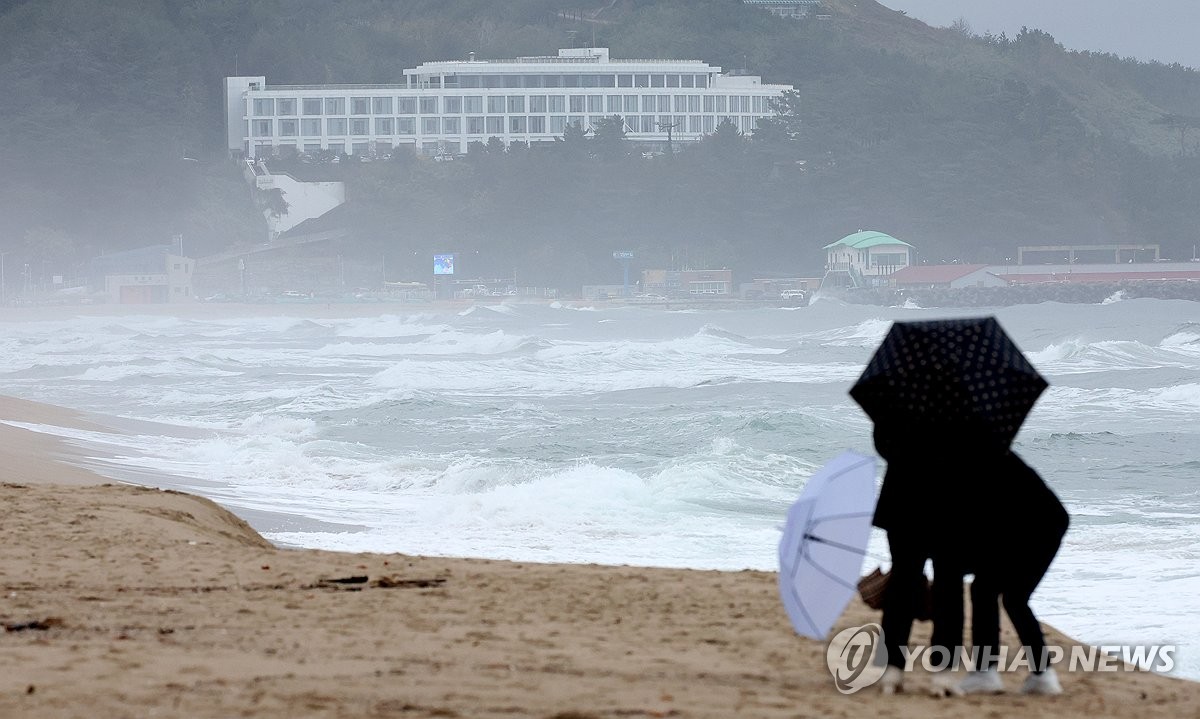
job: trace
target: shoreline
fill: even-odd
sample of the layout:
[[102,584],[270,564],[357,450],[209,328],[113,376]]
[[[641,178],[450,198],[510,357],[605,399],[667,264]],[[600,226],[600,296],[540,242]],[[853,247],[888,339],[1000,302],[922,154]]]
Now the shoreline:
[[[981,713],[1054,715],[1059,719],[1153,713],[1192,714],[1200,707],[1200,683],[1146,672],[1062,673],[1065,695],[1048,699],[1007,694],[936,701],[920,693],[927,680],[919,671],[908,679],[909,694],[887,699],[871,688],[847,697],[837,693],[825,664],[825,644],[795,636],[778,599],[775,573],[554,564],[287,549],[272,545],[243,521],[208,499],[172,490],[117,484],[76,465],[78,449],[55,437],[0,423],[0,493],[5,541],[0,547],[0,619],[6,624],[42,622],[44,630],[0,632],[0,715],[8,717],[159,716],[195,717],[348,716],[550,717],[585,719],[622,716],[765,717],[886,715],[908,719]],[[3,397],[0,420],[103,427],[68,410]],[[878,620],[878,614],[855,600],[834,630]],[[916,624],[912,642],[927,642],[929,624]],[[1077,644],[1049,627],[1047,640]],[[1003,640],[1015,647],[1015,636],[1006,621]],[[1010,693],[1024,677],[1008,676]]]

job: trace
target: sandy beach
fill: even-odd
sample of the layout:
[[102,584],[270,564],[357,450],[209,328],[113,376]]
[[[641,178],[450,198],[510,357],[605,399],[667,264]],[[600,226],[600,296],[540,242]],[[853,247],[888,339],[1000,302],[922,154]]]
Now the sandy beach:
[[[206,499],[173,491],[115,484],[76,466],[78,450],[47,436],[0,423],[0,502],[4,541],[0,549],[0,713],[2,717],[552,717],[807,717],[1110,716],[1200,716],[1200,684],[1141,672],[1062,673],[1063,697],[1029,698],[1014,693],[1022,676],[1008,676],[1009,694],[938,701],[923,694],[926,677],[912,675],[906,695],[885,698],[872,688],[850,696],[838,694],[825,665],[825,644],[796,637],[779,602],[774,574],[516,563],[274,548],[243,521]],[[89,422],[74,413],[18,400],[2,399],[0,420],[69,426]],[[877,620],[878,614],[855,602],[842,618],[838,628]],[[917,624],[914,642],[927,640],[929,624]],[[1050,629],[1051,640],[1072,642]]]

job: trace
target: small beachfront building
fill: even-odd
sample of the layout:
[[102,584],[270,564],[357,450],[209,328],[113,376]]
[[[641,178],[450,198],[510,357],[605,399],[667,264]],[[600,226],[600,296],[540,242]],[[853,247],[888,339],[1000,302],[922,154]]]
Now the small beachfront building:
[[401,147],[431,156],[465,153],[470,142],[551,142],[563,136],[569,124],[590,132],[604,117],[621,116],[628,140],[666,147],[669,142],[697,141],[726,121],[750,135],[763,119],[774,115],[774,101],[793,86],[763,83],[758,76],[728,73],[699,60],[612,59],[607,48],[560,49],[557,55],[490,60],[465,59],[429,62],[405,71],[397,84],[361,85],[270,85],[264,76],[225,77],[225,103],[228,150],[236,157],[260,157],[275,154],[332,152],[353,155],[387,154]]
[[858,231],[824,247],[826,254],[826,276],[834,286],[860,287],[885,285],[892,274],[912,264],[915,260],[915,247],[887,234],[876,231]]
[[192,278],[195,265],[194,259],[174,254],[168,246],[157,245],[104,255],[91,260],[92,287],[104,293],[106,302],[114,304],[160,304],[193,302],[195,298],[192,287]]

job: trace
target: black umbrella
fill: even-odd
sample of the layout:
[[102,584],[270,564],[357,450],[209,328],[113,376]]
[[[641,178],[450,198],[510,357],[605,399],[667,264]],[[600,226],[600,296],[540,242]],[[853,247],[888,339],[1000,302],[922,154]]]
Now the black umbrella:
[[961,319],[894,323],[856,384],[849,390],[852,397],[879,426],[903,429],[906,434],[934,428],[952,430],[957,436],[995,440],[1007,448],[1047,383],[1028,361],[993,317]]

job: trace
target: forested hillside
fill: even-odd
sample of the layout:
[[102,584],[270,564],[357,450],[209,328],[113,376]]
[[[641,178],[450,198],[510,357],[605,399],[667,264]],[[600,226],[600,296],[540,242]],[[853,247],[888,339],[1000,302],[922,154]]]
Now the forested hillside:
[[235,167],[224,159],[220,82],[226,74],[263,74],[270,83],[394,83],[404,68],[435,59],[547,54],[572,42],[608,46],[614,57],[671,57],[699,59],[797,87],[779,123],[751,140],[726,132],[677,154],[645,159],[614,132],[568,138],[552,148],[479,148],[460,162],[434,163],[413,158],[341,167],[350,200],[342,219],[353,232],[352,249],[385,257],[396,276],[423,274],[429,252],[451,248],[478,258],[479,271],[508,274],[517,268],[529,280],[570,285],[613,278],[612,249],[634,249],[646,262],[726,265],[744,274],[819,269],[821,246],[857,229],[880,229],[917,244],[926,260],[1001,261],[1023,243],[1159,241],[1166,256],[1189,257],[1200,232],[1200,79],[1195,70],[1066,51],[1044,32],[1024,31],[1016,37],[976,37],[967,28],[933,29],[869,0],[828,0],[830,18],[787,22],[733,0],[339,0],[113,0],[9,0],[0,3],[0,248],[11,263],[51,269],[103,251],[157,242],[181,232],[194,255],[261,239],[261,220]]

